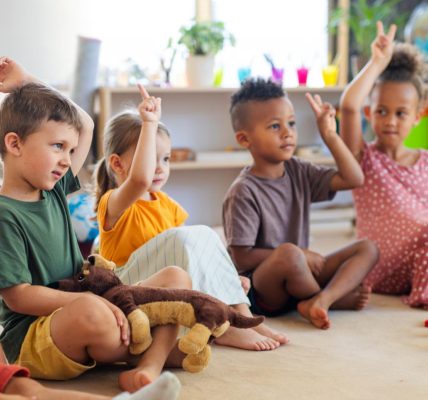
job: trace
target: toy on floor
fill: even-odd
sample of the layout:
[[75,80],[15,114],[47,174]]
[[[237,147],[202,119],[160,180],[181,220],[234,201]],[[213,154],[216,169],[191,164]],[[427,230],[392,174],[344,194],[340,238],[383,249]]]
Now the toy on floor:
[[127,317],[130,324],[132,341],[130,348],[130,354],[140,354],[150,346],[152,340],[149,327],[167,324],[178,324],[192,329],[179,340],[179,349],[187,355],[183,361],[183,368],[190,372],[198,372],[207,366],[211,352],[208,343],[211,337],[219,337],[231,326],[239,328],[249,328],[259,325],[265,317],[247,317],[237,312],[231,307],[209,295],[197,291],[184,289],[171,289],[124,285],[116,275],[114,271],[116,265],[98,255],[90,255],[83,265],[81,272],[70,278],[59,281],[54,286],[63,291],[82,292],[89,291],[105,298],[120,308]]

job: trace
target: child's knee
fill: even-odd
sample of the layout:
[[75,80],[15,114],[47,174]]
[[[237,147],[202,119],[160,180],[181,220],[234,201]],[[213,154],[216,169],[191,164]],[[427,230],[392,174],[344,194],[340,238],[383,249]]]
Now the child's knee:
[[64,307],[67,312],[67,317],[71,326],[75,327],[83,337],[84,336],[92,338],[103,335],[107,332],[111,332],[111,329],[117,326],[116,318],[110,308],[100,299],[94,296],[88,295],[78,298]]
[[288,270],[292,269],[295,270],[299,270],[307,267],[306,263],[306,259],[302,249],[295,245],[290,243],[284,243],[277,247],[273,253],[274,259],[275,264],[279,266]]
[[164,269],[165,273],[167,277],[166,285],[164,286],[173,288],[192,289],[192,281],[190,275],[183,269],[179,267],[175,266],[169,266]]
[[376,244],[372,241],[368,239],[363,239],[358,242],[357,241],[358,248],[357,252],[358,251],[362,254],[367,255],[371,259],[373,263],[377,262],[379,258],[379,250]]

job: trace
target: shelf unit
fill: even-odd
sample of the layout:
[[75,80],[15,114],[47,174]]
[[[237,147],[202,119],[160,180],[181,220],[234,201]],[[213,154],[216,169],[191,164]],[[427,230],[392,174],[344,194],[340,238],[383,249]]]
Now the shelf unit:
[[[190,147],[196,154],[196,161],[175,162],[171,164],[171,177],[164,189],[190,213],[188,224],[196,224],[221,225],[221,207],[224,195],[230,185],[244,166],[251,164],[251,157],[239,152],[236,157],[224,149],[237,147],[229,118],[230,97],[238,88],[228,88],[146,87],[148,93],[162,98],[162,121],[167,125],[171,132],[173,147]],[[298,141],[299,145],[322,145],[322,140],[318,135],[314,116],[303,94],[307,92],[320,94],[324,100],[337,104],[342,87],[323,87],[319,88],[295,87],[285,89],[295,109],[299,136]],[[96,139],[97,156],[102,157],[103,130],[108,119],[124,109],[136,106],[141,101],[137,87],[102,87],[97,91],[98,115]],[[328,154],[311,158],[314,163],[334,165],[334,161]],[[215,157],[201,157],[208,153],[215,152]]]

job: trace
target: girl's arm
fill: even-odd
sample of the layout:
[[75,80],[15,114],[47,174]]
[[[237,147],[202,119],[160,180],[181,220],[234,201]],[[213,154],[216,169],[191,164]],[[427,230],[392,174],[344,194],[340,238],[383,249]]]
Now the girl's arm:
[[[106,223],[107,227],[113,227],[124,211],[145,194],[151,186],[156,167],[156,135],[161,112],[161,99],[149,96],[145,88],[139,85],[140,92],[143,99],[138,108],[143,122],[141,130],[129,171],[122,171],[125,177],[123,183],[111,193],[108,203]],[[112,155],[113,159],[106,160],[106,162],[121,163],[120,158],[116,155]]]
[[363,185],[364,180],[364,175],[358,163],[337,133],[334,108],[329,103],[323,103],[321,98],[318,94],[313,97],[308,92],[306,96],[316,117],[318,127],[323,140],[329,149],[337,165],[337,172],[330,181],[330,190],[335,191],[349,189]]
[[[8,93],[18,87],[28,83],[37,83],[46,85],[36,77],[27,72],[21,65],[10,58],[6,57],[0,57],[0,92]],[[79,136],[78,145],[71,156],[71,169],[75,177],[82,167],[90,148],[93,134],[94,124],[91,118],[86,112],[70,99],[69,100],[77,110],[82,124],[82,129]]]
[[368,63],[345,89],[341,97],[340,106],[341,117],[340,122],[340,128],[341,136],[355,158],[360,161],[364,143],[361,120],[361,110],[365,101],[378,77],[386,67],[391,59],[393,51],[393,42],[396,30],[396,26],[392,24],[387,34],[385,34],[382,22],[377,21],[377,36],[371,45],[372,56]]

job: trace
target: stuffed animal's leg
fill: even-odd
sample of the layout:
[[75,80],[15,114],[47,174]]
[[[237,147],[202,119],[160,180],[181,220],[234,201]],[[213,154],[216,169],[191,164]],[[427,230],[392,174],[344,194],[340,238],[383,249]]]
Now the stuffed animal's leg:
[[206,326],[196,322],[187,334],[180,338],[178,346],[179,350],[186,354],[197,354],[201,352],[207,344],[212,333]]
[[225,321],[224,323],[213,330],[212,335],[217,338],[223,335],[227,330],[230,326],[230,322],[229,321]]
[[207,344],[202,350],[202,351],[196,354],[188,354],[184,359],[182,363],[183,369],[189,372],[196,373],[201,371],[206,368],[208,364],[211,357],[211,347]]
[[140,354],[148,348],[152,342],[152,339],[150,329],[150,324],[149,320],[147,316],[141,309],[136,309],[127,316],[131,329],[131,343],[129,347],[130,353],[135,355]]

